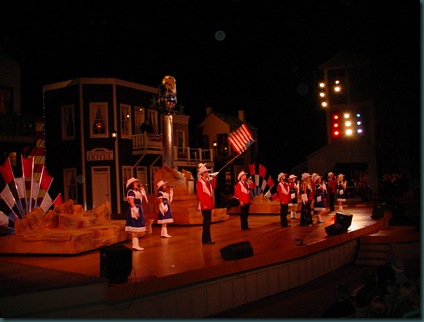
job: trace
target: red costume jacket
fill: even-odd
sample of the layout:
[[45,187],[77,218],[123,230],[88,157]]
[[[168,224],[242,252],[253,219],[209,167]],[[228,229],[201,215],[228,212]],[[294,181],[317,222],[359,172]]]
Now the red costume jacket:
[[249,204],[251,201],[251,197],[250,190],[255,188],[254,187],[254,183],[252,181],[250,184],[246,181],[244,181],[240,180],[235,186],[235,188],[234,197],[238,198],[241,204]]
[[197,181],[196,186],[196,192],[198,197],[199,203],[199,210],[210,210],[214,208],[214,202],[212,190],[216,188],[217,182],[216,178],[212,178],[210,181],[202,178],[201,178]]
[[277,187],[277,191],[279,198],[281,204],[288,204],[290,201],[291,200],[289,190],[289,184],[286,182],[280,182]]

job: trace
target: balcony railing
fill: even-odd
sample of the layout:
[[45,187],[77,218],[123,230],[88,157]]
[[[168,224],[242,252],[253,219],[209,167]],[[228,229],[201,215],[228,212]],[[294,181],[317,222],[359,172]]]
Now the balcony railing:
[[138,134],[132,135],[133,149],[134,150],[153,150],[160,151],[163,149],[162,136],[161,134],[149,134],[145,133],[143,134]]
[[[190,147],[183,148],[175,146],[173,146],[173,161],[192,162],[213,162],[214,157],[213,153],[213,149],[190,148]],[[163,142],[161,134],[156,134],[150,135],[146,133],[142,134],[136,134],[132,136],[133,141],[132,144],[134,151],[142,151],[148,154],[150,151],[152,154],[156,154],[164,149]]]
[[176,161],[199,162],[212,162],[214,158],[212,149],[191,148],[189,147],[183,148],[175,146],[174,145],[173,154],[173,160]]

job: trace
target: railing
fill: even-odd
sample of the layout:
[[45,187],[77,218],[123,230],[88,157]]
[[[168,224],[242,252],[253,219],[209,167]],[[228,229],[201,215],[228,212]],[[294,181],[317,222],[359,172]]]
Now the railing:
[[138,134],[132,135],[132,139],[133,149],[136,150],[154,150],[159,151],[163,149],[162,136],[161,134],[149,134],[146,133],[142,134]]
[[211,149],[192,148],[188,147],[184,148],[174,146],[173,153],[173,160],[176,161],[200,162],[213,162],[214,157],[213,154],[213,150]]
[[[213,149],[190,148],[190,147],[183,148],[175,146],[173,146],[173,161],[196,162],[213,162],[214,157],[213,153]],[[150,134],[145,133],[143,134],[138,134],[132,135],[133,142],[132,144],[133,150],[144,151],[145,153],[154,152],[156,155],[158,151],[163,151],[164,148],[161,134]]]

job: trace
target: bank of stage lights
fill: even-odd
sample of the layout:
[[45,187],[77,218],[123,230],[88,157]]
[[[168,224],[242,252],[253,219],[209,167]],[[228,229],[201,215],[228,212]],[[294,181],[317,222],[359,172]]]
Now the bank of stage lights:
[[363,135],[363,124],[360,113],[353,114],[353,117],[351,113],[342,113],[344,114],[336,113],[332,113],[331,118],[332,122],[331,126],[332,126],[331,132],[333,138],[350,137],[348,136]]

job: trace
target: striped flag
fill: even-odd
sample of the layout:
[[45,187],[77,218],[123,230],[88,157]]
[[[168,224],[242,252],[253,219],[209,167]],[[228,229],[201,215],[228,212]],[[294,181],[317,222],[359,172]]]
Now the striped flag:
[[40,205],[40,208],[42,208],[44,212],[44,214],[52,207],[50,206],[54,206],[58,207],[63,204],[63,200],[60,192],[57,197],[53,200],[52,199],[48,192],[47,191]]
[[[12,168],[9,156],[1,166],[0,164],[0,171],[1,175],[9,189],[8,190],[12,194],[13,200],[13,204],[10,205],[13,207],[17,207],[18,211],[17,213],[21,219],[24,215],[24,212],[22,206],[18,193]],[[16,213],[16,209],[13,209],[14,213]],[[2,191],[4,190],[3,188]],[[8,192],[7,195],[8,197]]]
[[269,176],[267,181],[267,185],[271,188],[270,189],[273,187],[275,183],[271,176]]
[[6,183],[9,183],[14,180],[14,176],[10,160],[10,158],[7,158],[3,164],[4,165],[0,165],[0,172],[4,179]]
[[16,208],[16,203],[11,191],[8,185],[6,183],[3,188],[0,192],[0,196],[9,208],[11,211],[11,218],[12,220],[16,220],[23,217],[19,217],[19,212]]
[[246,124],[247,123],[243,123],[237,130],[229,134],[228,139],[228,141],[231,145],[234,151],[238,154],[240,154],[247,150],[248,147],[254,143],[254,140],[252,135]]
[[[25,189],[26,193],[25,197],[26,205],[26,210],[29,214],[31,211],[31,205],[33,182],[34,162],[34,158],[26,158],[22,156],[21,155],[22,168],[22,172],[25,184]],[[29,190],[29,195],[28,193]]]
[[48,191],[53,180],[53,178],[47,171],[44,165],[42,165],[42,167],[39,184],[34,183],[33,192],[33,198],[35,202],[34,204],[34,208],[36,208],[38,203],[39,190],[42,189],[46,192]]
[[267,181],[264,179],[262,181],[261,188],[262,192],[263,190],[264,192],[267,185]]
[[259,174],[262,178],[266,178],[265,177],[267,171],[266,167],[261,164],[259,166]]
[[252,176],[256,174],[255,171],[255,164],[248,164],[249,170],[250,175]]

